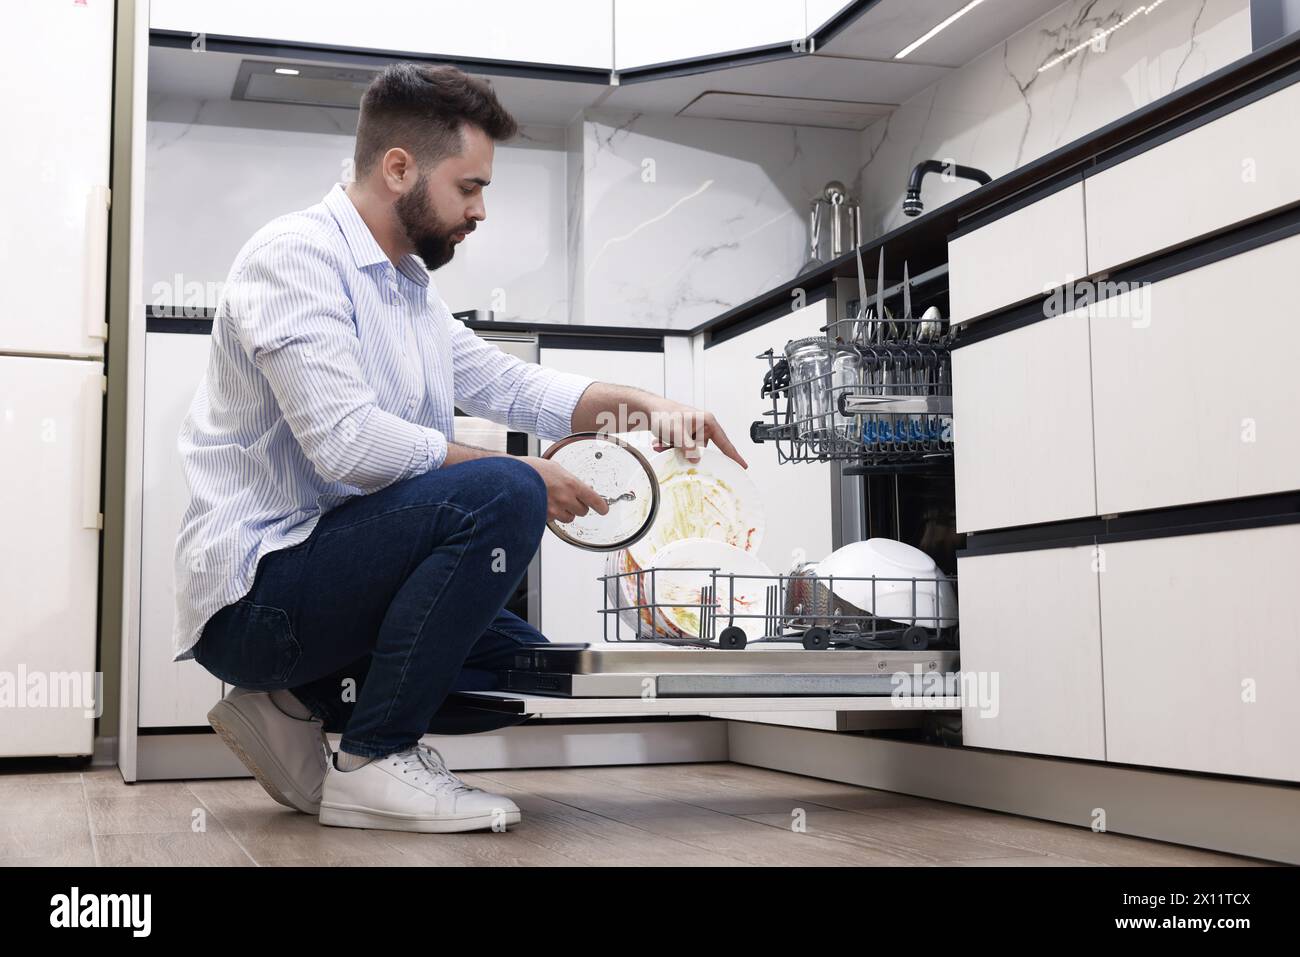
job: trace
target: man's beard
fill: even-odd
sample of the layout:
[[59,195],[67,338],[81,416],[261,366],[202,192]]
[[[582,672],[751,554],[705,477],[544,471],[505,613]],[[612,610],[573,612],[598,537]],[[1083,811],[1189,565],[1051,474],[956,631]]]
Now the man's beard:
[[441,222],[428,200],[426,176],[422,173],[414,188],[398,198],[395,203],[395,212],[408,240],[429,270],[435,270],[453,259],[455,248],[451,240],[452,234],[468,227],[449,227]]

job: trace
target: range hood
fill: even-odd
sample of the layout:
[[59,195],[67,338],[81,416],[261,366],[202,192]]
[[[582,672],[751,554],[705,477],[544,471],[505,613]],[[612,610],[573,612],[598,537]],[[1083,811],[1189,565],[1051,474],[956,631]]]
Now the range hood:
[[291,63],[245,59],[241,61],[231,96],[232,100],[335,108],[358,109],[362,95],[377,71],[368,69],[337,67],[323,64]]

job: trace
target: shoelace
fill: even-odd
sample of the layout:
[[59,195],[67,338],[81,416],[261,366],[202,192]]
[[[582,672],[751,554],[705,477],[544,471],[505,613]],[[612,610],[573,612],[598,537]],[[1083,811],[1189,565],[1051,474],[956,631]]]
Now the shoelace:
[[432,785],[436,791],[445,792],[467,791],[472,790],[448,770],[440,753],[428,745],[418,744],[394,756],[404,765],[402,774],[415,772],[418,777],[422,775],[425,782]]
[[468,792],[475,789],[465,783],[449,770],[443,757],[435,748],[419,742],[416,747],[423,761],[434,774],[447,779],[455,783],[455,790]]

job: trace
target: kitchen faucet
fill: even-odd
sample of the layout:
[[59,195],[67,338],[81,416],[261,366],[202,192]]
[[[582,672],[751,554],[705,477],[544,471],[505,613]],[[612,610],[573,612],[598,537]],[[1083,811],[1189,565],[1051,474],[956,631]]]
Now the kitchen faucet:
[[933,158],[918,163],[911,172],[903,205],[903,211],[906,216],[915,217],[923,211],[923,205],[920,198],[922,180],[927,173],[945,173],[958,177],[972,180],[982,185],[989,183],[992,179],[988,174],[977,168],[948,163]]

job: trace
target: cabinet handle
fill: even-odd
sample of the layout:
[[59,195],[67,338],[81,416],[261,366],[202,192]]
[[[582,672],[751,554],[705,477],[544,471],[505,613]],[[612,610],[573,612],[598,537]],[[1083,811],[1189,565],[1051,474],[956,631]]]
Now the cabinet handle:
[[109,216],[111,193],[107,186],[98,185],[92,187],[87,195],[86,222],[85,291],[84,313],[85,321],[85,334],[89,339],[107,340],[107,324],[105,320],[105,304],[107,285],[107,267]]
[[103,405],[103,375],[95,375],[87,379],[83,385],[82,400],[82,470],[81,474],[82,524],[83,529],[100,529],[99,513],[101,416]]

